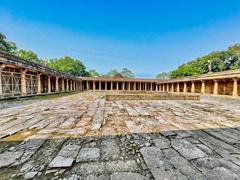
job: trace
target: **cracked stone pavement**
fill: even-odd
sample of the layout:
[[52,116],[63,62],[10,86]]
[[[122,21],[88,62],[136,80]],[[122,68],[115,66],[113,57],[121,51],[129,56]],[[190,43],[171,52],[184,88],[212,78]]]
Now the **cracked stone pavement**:
[[105,101],[105,93],[97,92],[85,92],[71,95],[49,100],[34,100],[28,103],[20,104],[0,109],[0,179],[54,179],[75,180],[79,179],[96,180],[117,180],[178,179],[182,180],[193,179],[220,179],[234,180],[240,179],[240,101],[228,99],[228,101],[205,97],[198,101],[156,101],[152,100],[138,101]]

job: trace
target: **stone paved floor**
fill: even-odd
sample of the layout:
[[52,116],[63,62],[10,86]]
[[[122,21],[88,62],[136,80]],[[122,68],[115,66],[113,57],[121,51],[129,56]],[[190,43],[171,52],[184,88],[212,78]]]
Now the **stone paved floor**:
[[103,93],[84,92],[77,94],[50,100],[34,101],[24,104],[5,108],[0,110],[0,179],[64,179],[75,180],[79,179],[96,180],[129,180],[156,179],[225,179],[240,179],[240,102],[228,100],[228,104],[211,98],[198,101],[105,101]]

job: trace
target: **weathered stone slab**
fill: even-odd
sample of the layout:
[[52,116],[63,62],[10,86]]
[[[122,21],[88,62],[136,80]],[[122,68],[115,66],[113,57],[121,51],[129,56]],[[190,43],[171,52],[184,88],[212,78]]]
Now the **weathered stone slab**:
[[141,153],[147,165],[155,179],[187,179],[180,172],[175,169],[173,165],[171,165],[168,161],[163,155],[160,149],[155,147],[145,147],[140,149],[140,153]]
[[200,158],[206,157],[207,155],[201,150],[196,146],[190,142],[187,141],[182,139],[181,140],[177,139],[175,139],[171,141],[171,144],[174,149],[175,149],[186,158],[189,160]]
[[68,145],[66,146],[65,146],[60,150],[58,154],[52,161],[49,165],[49,167],[54,168],[66,167],[70,167],[73,163],[74,162],[77,155],[81,147],[77,145]]
[[98,148],[82,148],[80,151],[78,156],[77,157],[76,162],[82,162],[97,161],[100,157],[100,149]]
[[122,161],[124,160],[120,160],[116,161],[112,161],[106,162],[106,170],[109,172],[117,172],[132,171],[137,171],[138,169],[137,163],[133,160],[128,160]]
[[160,139],[154,139],[153,141],[156,146],[157,147],[161,149],[165,149],[170,147],[170,143],[168,139],[158,138]]
[[115,140],[113,139],[110,139],[102,141],[101,146],[101,158],[104,159],[117,159],[120,155],[120,150]]
[[0,154],[0,168],[7,167],[13,164],[14,163],[23,155],[23,151],[17,151],[15,152],[5,152]]
[[113,173],[111,176],[111,180],[147,180],[150,178],[147,178],[141,175],[141,174],[129,172],[123,172],[119,173]]

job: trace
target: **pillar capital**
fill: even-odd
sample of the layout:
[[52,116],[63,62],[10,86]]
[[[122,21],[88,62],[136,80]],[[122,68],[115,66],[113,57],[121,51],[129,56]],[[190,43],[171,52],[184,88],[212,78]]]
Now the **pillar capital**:
[[235,77],[231,79],[234,81],[238,81],[239,77]]

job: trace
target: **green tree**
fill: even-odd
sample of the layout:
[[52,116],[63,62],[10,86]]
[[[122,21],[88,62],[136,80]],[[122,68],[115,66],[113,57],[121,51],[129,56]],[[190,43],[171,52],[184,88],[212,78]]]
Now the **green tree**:
[[102,76],[104,77],[113,77],[119,74],[119,72],[115,69],[111,70],[106,74]]
[[127,68],[122,68],[122,69],[120,73],[124,78],[133,78],[135,76],[133,72],[131,72],[133,71]]
[[90,77],[99,77],[100,76],[98,72],[95,70],[89,70],[88,72]]
[[164,72],[160,73],[156,76],[156,79],[166,80],[170,78],[170,76],[169,78],[170,73]]
[[15,53],[17,49],[17,47],[15,43],[7,41],[7,40],[6,36],[2,33],[0,33],[0,49],[12,54],[16,54]]
[[85,66],[80,60],[71,58],[71,57],[66,56],[61,58],[52,59],[48,61],[47,66],[56,70],[62,71],[70,74],[76,76],[89,76],[89,74],[86,70],[86,68]]
[[20,57],[36,63],[43,64],[43,60],[39,59],[37,55],[37,53],[36,55],[33,51],[27,50],[18,50],[16,54]]

